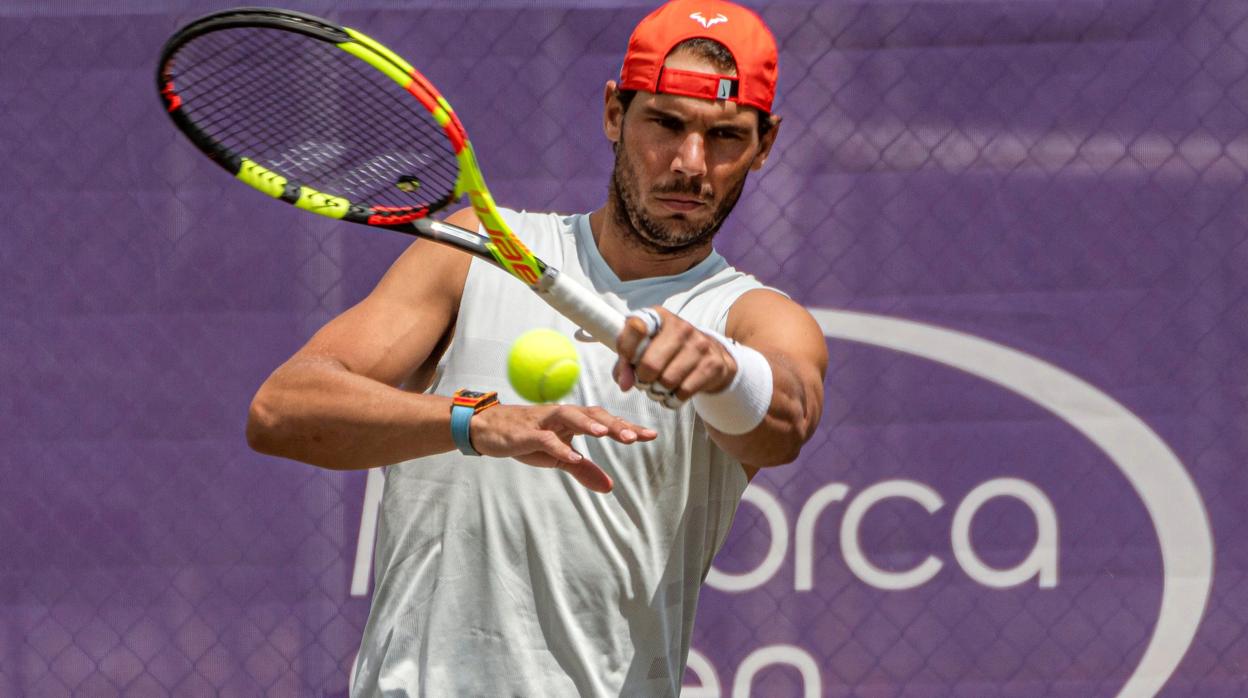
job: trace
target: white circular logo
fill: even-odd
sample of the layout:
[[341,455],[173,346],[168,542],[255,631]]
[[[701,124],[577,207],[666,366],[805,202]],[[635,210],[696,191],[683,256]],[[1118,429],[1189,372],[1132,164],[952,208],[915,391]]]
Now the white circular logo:
[[1163,593],[1157,622],[1140,662],[1119,693],[1119,698],[1155,695],[1173,673],[1194,638],[1207,603],[1212,582],[1213,544],[1208,516],[1194,483],[1172,450],[1142,420],[1100,390],[1073,375],[1035,357],[971,335],[917,322],[861,313],[813,308],[809,309],[826,336],[895,350],[941,363],[999,385],[1043,407],[1068,424],[1097,446],[1121,471],[1143,503],[1156,529],[1163,566]]

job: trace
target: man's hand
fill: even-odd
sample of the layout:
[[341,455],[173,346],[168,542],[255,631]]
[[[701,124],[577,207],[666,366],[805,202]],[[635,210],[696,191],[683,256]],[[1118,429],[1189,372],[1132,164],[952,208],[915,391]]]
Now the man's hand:
[[651,384],[668,392],[683,402],[700,392],[716,393],[730,385],[738,369],[732,355],[721,342],[666,309],[658,306],[648,309],[658,314],[661,322],[657,333],[651,338],[646,322],[635,316],[629,316],[617,340],[619,357],[612,374],[622,390],[628,390],[638,383]]
[[619,357],[613,372],[618,385],[626,390],[638,384],[650,383],[649,394],[669,406],[672,399],[663,399],[665,390],[681,401],[692,400],[714,443],[745,465],[748,476],[757,469],[792,462],[818,426],[823,404],[823,382],[828,361],[826,343],[821,328],[803,307],[786,296],[767,289],[755,289],[742,294],[730,307],[723,332],[733,345],[727,347],[717,335],[703,331],[661,307],[646,308],[629,316],[617,339]]
[[556,468],[566,471],[589,490],[603,493],[611,491],[613,483],[609,475],[598,466],[571,447],[571,439],[578,434],[598,438],[607,437],[624,444],[653,440],[658,435],[656,431],[633,424],[611,414],[601,407],[585,407],[569,405],[530,406],[516,405],[498,405],[475,415],[471,423],[472,446],[483,455],[514,458],[533,467]]

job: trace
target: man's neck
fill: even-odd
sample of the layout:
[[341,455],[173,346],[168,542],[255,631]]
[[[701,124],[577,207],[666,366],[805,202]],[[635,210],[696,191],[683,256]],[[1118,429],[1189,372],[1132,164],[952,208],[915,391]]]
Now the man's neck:
[[694,267],[711,253],[712,247],[709,241],[704,245],[674,254],[662,254],[644,246],[634,237],[635,233],[622,229],[616,221],[609,202],[589,215],[591,232],[603,259],[621,281],[627,281],[646,278],[677,275]]

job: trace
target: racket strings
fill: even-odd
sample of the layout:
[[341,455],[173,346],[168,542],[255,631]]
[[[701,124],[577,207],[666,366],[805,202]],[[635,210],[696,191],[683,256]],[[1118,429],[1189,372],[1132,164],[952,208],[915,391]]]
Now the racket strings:
[[[231,132],[246,122],[253,130],[252,136],[258,142],[268,142],[283,135],[300,134],[297,145],[280,153],[270,162],[286,172],[301,165],[305,168],[319,158],[323,160],[342,150],[342,145],[325,141],[323,137],[335,133],[336,125],[333,115],[342,111],[333,106],[333,100],[322,98],[300,110],[288,108],[292,102],[307,103],[297,94],[282,94],[289,91],[289,83],[279,83],[243,97],[247,111],[240,110],[238,91],[223,95],[224,103],[214,100],[199,106],[226,115],[220,119],[205,119],[202,125],[220,132]],[[275,55],[256,60],[257,56],[248,55],[242,65],[252,69],[241,75],[229,75],[229,70],[217,71],[228,75],[224,79],[218,79],[215,85],[238,84],[255,84],[257,70],[264,71],[273,63],[310,62],[307,56]],[[264,113],[269,119],[256,123],[250,123],[253,112]],[[334,48],[304,41],[303,45],[338,51]],[[323,55],[312,63],[319,69],[325,62]],[[226,68],[236,68],[239,61],[232,61]],[[204,83],[210,88],[215,84]]]
[[[263,77],[263,71],[268,68],[261,62],[247,60],[245,54],[239,51],[239,56],[215,73],[207,73],[200,88],[205,96],[197,99],[184,99],[184,109],[193,116],[201,129],[215,136],[235,133],[245,127],[251,127],[250,139],[258,143],[269,142],[280,133],[293,133],[287,125],[292,116],[277,107],[286,98],[280,90],[272,89],[252,91],[240,89],[229,89],[233,83],[252,84]],[[270,115],[267,119],[256,119],[257,113]],[[229,71],[224,68],[242,68],[242,73]]]
[[[268,61],[277,57],[256,56],[242,42],[223,43],[222,49],[204,57],[190,56],[187,62],[191,67],[179,81],[196,86],[194,93],[205,95],[199,98],[183,99],[187,112],[200,115],[196,120],[200,128],[211,133],[232,133],[246,120],[256,121],[255,114],[281,114],[275,106],[287,97],[278,86],[265,85],[263,89],[243,89],[247,85],[259,85],[266,77],[265,72],[272,69]],[[271,118],[253,124],[255,138],[259,143],[272,138],[285,120],[281,118]],[[206,42],[202,41],[191,46],[202,49]]]
[[[257,99],[256,104],[259,109],[281,114],[285,117],[272,119],[257,131],[257,135],[263,139],[279,134],[292,132],[296,128],[302,126],[304,130],[314,134],[332,133],[333,119],[327,119],[326,115],[338,110],[327,111],[320,109],[272,111],[273,103],[282,101],[282,96],[275,91],[266,91],[263,101]],[[309,157],[315,157],[318,151],[322,157],[342,148],[330,143],[317,143],[304,140],[301,147],[286,152],[275,163],[288,170],[294,163],[281,161],[290,159],[303,160]],[[430,141],[426,139],[424,145],[429,148]],[[227,109],[224,113],[235,113]],[[337,49],[326,47],[333,51]]]
[[[188,49],[202,47],[207,41],[203,39],[183,52],[192,68],[178,81],[188,87],[180,87],[182,93],[192,93],[184,99],[184,109],[191,114],[200,128],[219,139],[247,128],[247,140],[253,144],[270,143],[283,136],[295,141],[309,133],[324,133],[327,127],[319,118],[320,110],[299,108],[300,95],[292,89],[291,83],[275,81],[270,72],[274,65],[298,59],[288,55],[268,55],[251,49],[242,42],[234,42],[208,56],[196,56]],[[243,153],[254,159],[260,154],[253,151]],[[218,40],[226,37],[209,35]]]
[[199,130],[231,153],[247,157],[293,181],[365,206],[412,207],[439,205],[449,199],[458,176],[458,165],[446,135],[426,108],[384,74],[333,45],[301,34],[264,28],[236,28],[201,35],[180,48],[169,69],[186,114]]

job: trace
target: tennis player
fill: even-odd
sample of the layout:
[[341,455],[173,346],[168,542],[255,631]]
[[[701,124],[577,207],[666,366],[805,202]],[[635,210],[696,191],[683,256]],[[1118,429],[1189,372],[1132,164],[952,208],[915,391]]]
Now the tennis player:
[[[586,215],[504,212],[516,233],[533,251],[631,315],[618,339],[618,355],[597,342],[581,344],[582,379],[564,405],[523,405],[507,385],[504,355],[514,338],[540,325],[573,334],[577,328],[532,294],[521,293],[503,271],[432,242],[418,241],[398,259],[366,299],[329,323],[264,383],[252,403],[248,439],[257,450],[339,470],[385,466],[371,612],[354,669],[353,696],[674,696],[680,691],[700,587],[728,531],[744,488],[759,468],[792,462],[819,422],[827,357],[823,333],[800,305],[724,262],[711,242],[737,201],[749,172],[764,167],[781,123],[771,112],[777,76],[777,45],[763,22],[749,10],[721,0],[675,0],[642,19],[630,38],[619,80],[605,83],[603,129],[616,154],[605,205]],[[478,220],[466,209],[449,220],[475,230]]]

